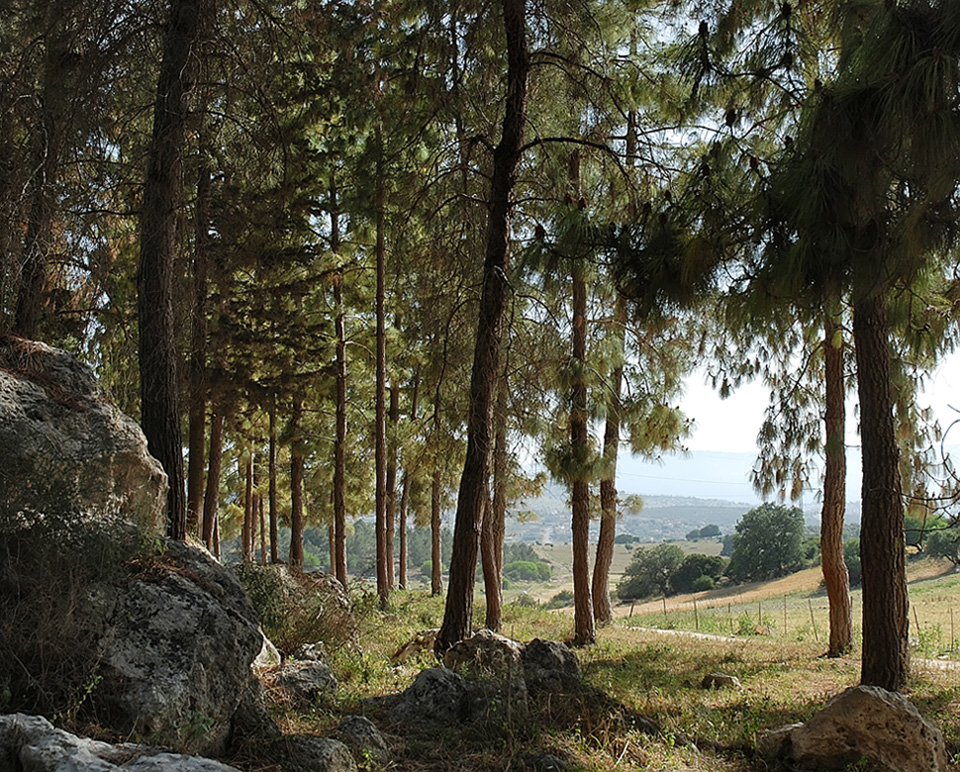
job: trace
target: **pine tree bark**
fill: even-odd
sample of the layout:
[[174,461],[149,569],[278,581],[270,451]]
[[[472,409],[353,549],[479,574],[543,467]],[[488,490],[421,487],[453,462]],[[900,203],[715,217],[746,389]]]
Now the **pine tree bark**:
[[443,593],[442,570],[442,509],[441,505],[442,487],[442,472],[438,465],[434,472],[431,484],[431,596],[437,596]]
[[503,0],[502,6],[507,50],[507,88],[501,139],[494,151],[482,292],[471,379],[466,457],[459,487],[449,582],[444,618],[436,642],[437,653],[441,653],[472,633],[474,590],[477,553],[490,468],[493,395],[500,368],[501,329],[507,289],[508,253],[512,195],[522,148],[525,119],[527,79],[530,65],[526,34],[526,0]]
[[[825,457],[821,527],[821,559],[823,575],[828,597],[830,631],[828,657],[839,657],[850,651],[853,645],[852,616],[850,594],[849,573],[844,559],[843,542],[846,489],[844,357],[842,341],[836,340],[841,333],[838,313],[829,307],[825,315],[824,333],[825,389]],[[836,296],[827,302],[837,307],[839,300]]]
[[198,534],[202,532],[202,507],[204,464],[204,449],[206,438],[206,350],[207,328],[207,286],[211,175],[206,156],[202,149],[199,164],[195,210],[195,236],[192,277],[191,341],[188,370],[189,392],[187,498],[187,517],[190,528],[195,529]]
[[[345,589],[347,585],[346,536],[346,464],[347,422],[347,369],[345,321],[346,315],[343,293],[343,273],[339,269],[333,277],[334,297],[336,308],[335,326],[336,344],[336,366],[335,385],[336,395],[335,418],[333,514],[334,518],[333,527],[334,533],[333,548],[331,552],[332,572]],[[332,205],[331,220],[331,250],[338,255],[340,244],[339,210],[336,201],[336,188],[332,185],[331,194]]]
[[385,236],[385,208],[384,151],[382,135],[382,127],[378,125],[376,131],[376,140],[378,151],[376,166],[375,204],[376,214],[376,243],[375,247],[376,281],[375,314],[376,318],[375,453],[375,508],[377,571],[377,591],[381,610],[387,610],[389,606],[390,587],[388,565],[390,558],[387,553],[386,472],[386,340],[385,323],[385,261],[386,257]]
[[[394,554],[396,525],[398,456],[395,436],[391,440],[387,453],[387,460],[385,486],[385,515],[387,570],[387,577],[388,587],[392,593],[395,586]],[[389,390],[389,404],[388,415],[390,426],[396,428],[399,422],[399,389],[394,384]]]
[[863,639],[861,683],[899,692],[905,684],[909,667],[908,630],[909,626],[907,589],[905,571],[905,529],[891,390],[889,332],[885,299],[883,294],[875,293],[855,300],[853,314],[861,421],[863,476],[862,483],[861,538],[860,542],[863,609],[862,623]]
[[214,532],[218,517],[219,501],[219,491],[222,466],[222,459],[224,416],[220,411],[214,411],[211,419],[210,444],[206,485],[203,507],[202,541],[208,550],[214,550]]
[[592,591],[594,607],[594,617],[597,624],[604,625],[613,621],[613,615],[609,587],[609,574],[612,563],[616,533],[618,495],[616,477],[620,438],[621,402],[627,312],[626,301],[618,294],[613,319],[615,333],[618,337],[617,350],[613,355],[617,358],[607,385],[607,405],[603,447],[604,469],[600,484],[601,519],[592,583]]
[[301,446],[301,436],[302,402],[299,397],[295,397],[291,417],[292,428],[291,449],[291,537],[289,553],[289,562],[291,566],[302,568],[304,555],[303,550],[304,522],[303,493],[303,484],[305,463]]
[[244,562],[251,562],[253,558],[254,528],[253,474],[253,451],[246,453],[243,469],[239,470],[244,481],[244,517],[242,527],[242,555]]
[[505,372],[499,381],[494,419],[496,425],[493,464],[493,493],[484,517],[481,549],[484,572],[486,606],[485,625],[489,630],[500,631],[503,625],[502,581],[503,565],[503,548],[505,537],[506,497],[506,481],[508,457],[506,412],[508,383]]
[[398,566],[398,589],[407,589],[407,569],[408,553],[407,528],[410,479],[409,473],[405,472],[401,484],[401,494],[398,513],[399,547]]
[[277,475],[278,471],[277,452],[276,395],[274,394],[271,399],[269,416],[268,465],[269,530],[270,546],[270,563],[274,564],[279,563],[278,502]]
[[582,267],[577,259],[574,263],[572,287],[573,303],[573,352],[572,365],[574,369],[572,389],[572,402],[570,423],[571,445],[576,467],[572,488],[572,529],[574,608],[574,631],[573,644],[580,646],[594,643],[596,638],[589,568],[589,530],[590,516],[589,485],[585,469],[588,451],[586,363],[586,286]]
[[141,421],[150,453],[159,460],[168,476],[169,483],[167,505],[169,535],[176,540],[186,538],[186,507],[177,375],[178,367],[173,306],[173,276],[177,234],[177,215],[183,204],[181,172],[188,112],[186,98],[193,85],[193,65],[199,34],[200,9],[198,0],[172,0],[158,84],[152,140],[149,151],[141,215],[140,254],[137,278],[141,393]]

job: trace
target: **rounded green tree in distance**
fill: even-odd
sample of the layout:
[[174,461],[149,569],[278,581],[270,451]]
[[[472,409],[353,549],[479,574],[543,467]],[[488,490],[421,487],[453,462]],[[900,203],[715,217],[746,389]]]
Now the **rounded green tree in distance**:
[[803,559],[802,542],[805,528],[803,514],[799,508],[766,503],[746,513],[736,525],[736,532],[733,537],[733,550],[726,574],[733,580],[759,579],[782,575],[802,565]]

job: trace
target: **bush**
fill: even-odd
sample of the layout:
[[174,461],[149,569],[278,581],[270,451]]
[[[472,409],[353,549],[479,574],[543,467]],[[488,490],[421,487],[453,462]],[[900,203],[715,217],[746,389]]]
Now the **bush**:
[[514,581],[547,581],[552,578],[552,569],[549,563],[540,560],[536,561],[518,560],[506,564],[503,568],[503,576]]
[[719,556],[709,556],[702,554],[692,554],[686,556],[681,564],[670,578],[671,587],[678,592],[698,591],[694,584],[700,578],[705,577],[711,579],[711,586],[723,576],[727,563],[725,559]]
[[691,585],[692,592],[698,592],[707,591],[713,589],[715,585],[715,582],[713,578],[709,576],[703,575],[694,580]]
[[574,592],[567,590],[563,590],[554,595],[548,602],[544,604],[544,608],[549,609],[559,609],[568,607],[573,605],[574,601]]
[[282,653],[289,655],[305,644],[323,642],[330,648],[340,647],[355,640],[357,625],[350,603],[339,583],[327,575],[295,572],[285,565],[266,566],[252,563],[240,563],[233,570],[250,597],[266,635]]
[[653,547],[637,549],[630,564],[625,569],[623,577],[617,586],[617,595],[622,600],[632,600],[645,598],[659,593],[668,594],[672,591],[671,579],[684,560],[684,552],[677,545],[661,544]]

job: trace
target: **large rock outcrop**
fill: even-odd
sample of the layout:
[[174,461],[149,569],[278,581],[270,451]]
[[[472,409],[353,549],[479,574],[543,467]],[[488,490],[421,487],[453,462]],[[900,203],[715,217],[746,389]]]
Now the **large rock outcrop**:
[[188,746],[199,753],[217,755],[225,749],[233,732],[273,734],[273,727],[262,706],[262,689],[250,666],[261,650],[263,639],[252,605],[236,578],[204,552],[182,542],[164,541],[159,553],[135,559],[132,578],[108,600],[101,592],[90,610],[91,621],[107,631],[100,639],[102,685],[91,695],[94,707],[107,716],[112,727],[176,747]]
[[823,710],[806,723],[788,726],[773,730],[758,739],[758,748],[766,757],[787,759],[801,769],[822,770],[842,769],[865,758],[878,767],[891,772],[943,772],[947,769],[946,752],[942,733],[922,718],[914,706],[899,694],[869,685],[850,688],[828,701]]
[[14,515],[23,511],[50,515],[64,513],[122,514],[123,518],[155,532],[162,528],[166,493],[166,477],[158,461],[148,454],[146,441],[137,423],[106,402],[92,370],[65,352],[43,344],[14,337],[0,337],[0,467],[4,474],[0,497],[0,515]]

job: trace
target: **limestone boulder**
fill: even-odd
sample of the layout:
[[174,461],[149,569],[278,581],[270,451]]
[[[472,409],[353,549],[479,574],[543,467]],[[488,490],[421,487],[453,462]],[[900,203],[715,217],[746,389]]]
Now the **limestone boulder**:
[[333,695],[337,687],[337,681],[330,667],[321,659],[311,661],[288,661],[282,665],[277,677],[277,683],[296,698],[304,702],[312,703],[324,697]]
[[91,607],[91,623],[106,630],[99,643],[103,683],[91,694],[97,711],[107,717],[112,728],[146,737],[151,741],[181,747],[188,744],[202,754],[218,754],[226,748],[235,729],[273,734],[275,728],[262,706],[262,689],[251,668],[264,643],[251,602],[234,576],[203,551],[182,542],[163,540],[159,553],[138,558],[129,581],[113,595],[97,595],[110,600]]
[[582,675],[579,661],[574,651],[568,646],[560,642],[534,639],[523,645],[521,655],[524,677],[528,690],[532,694],[575,692],[582,687]]
[[823,710],[804,724],[777,730],[759,743],[769,756],[787,758],[802,769],[826,770],[841,769],[864,758],[888,772],[944,772],[947,768],[945,745],[942,733],[923,718],[912,704],[900,694],[869,686],[859,686],[848,689],[828,702]]
[[48,515],[85,513],[118,515],[154,532],[163,531],[167,480],[159,462],[148,453],[145,437],[135,422],[108,403],[91,369],[69,354],[38,342],[8,336],[0,338],[0,466],[4,471],[4,483],[0,491],[0,514],[15,515],[20,512],[41,513]]
[[284,772],[357,772],[357,766],[350,751],[344,743],[334,739],[308,735],[285,736],[282,741],[282,753],[283,759],[281,766]]
[[336,730],[336,738],[345,743],[351,750],[356,760],[365,764],[372,762],[385,767],[390,761],[391,754],[384,738],[374,723],[365,716],[355,715],[345,716]]
[[472,720],[491,720],[501,723],[522,720],[528,712],[528,696],[522,657],[523,645],[517,642],[485,628],[451,647],[444,655],[445,666],[464,676],[467,693],[467,712]]
[[28,770],[32,772],[114,772],[121,769],[130,772],[238,772],[235,768],[210,759],[171,753],[146,746],[125,743],[116,745],[76,736],[53,726],[45,718],[20,714],[0,715],[0,770]]
[[441,726],[449,726],[463,722],[467,717],[467,690],[463,677],[448,668],[437,667],[424,670],[419,673],[412,684],[394,700],[389,712],[390,719],[398,723],[435,724]]

